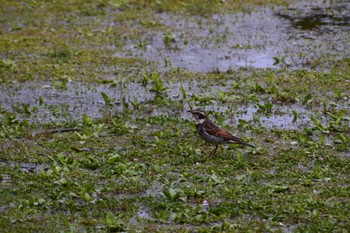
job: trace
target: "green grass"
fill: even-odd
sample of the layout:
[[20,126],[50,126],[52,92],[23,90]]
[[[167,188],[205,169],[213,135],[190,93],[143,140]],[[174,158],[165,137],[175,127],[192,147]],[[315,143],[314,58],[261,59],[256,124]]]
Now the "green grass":
[[[3,212],[1,219],[5,232],[21,231],[25,229],[39,231],[66,230],[73,228],[77,231],[92,230],[102,231],[147,229],[161,231],[223,230],[244,232],[248,229],[255,231],[278,231],[285,227],[291,227],[301,231],[340,231],[348,225],[349,189],[347,183],[349,176],[349,167],[348,146],[324,145],[310,139],[303,145],[294,146],[264,142],[264,135],[253,129],[254,141],[259,148],[255,150],[244,150],[237,148],[221,148],[215,157],[209,158],[205,156],[212,148],[202,143],[195,134],[193,124],[175,117],[158,117],[132,118],[130,114],[126,113],[91,122],[91,125],[76,125],[84,129],[78,134],[73,132],[31,136],[35,126],[29,125],[23,126],[23,131],[15,138],[8,137],[1,139],[3,164],[0,168],[2,185],[1,196]],[[274,137],[276,141],[290,141],[292,137],[302,138],[303,132],[283,130],[269,133],[268,137]],[[26,170],[26,163],[40,165],[32,171]],[[205,211],[201,209],[203,200],[208,200],[210,208]],[[146,217],[138,216],[141,210],[147,212]],[[128,130],[119,130],[127,125],[134,125]],[[89,147],[94,150],[75,151]],[[96,127],[103,128],[100,134]],[[16,124],[8,128],[19,126]]]
[[[260,5],[264,1],[249,1],[245,4],[235,1],[206,1],[205,5],[198,1],[157,1],[74,1],[62,2],[32,1],[12,2],[2,1],[0,24],[0,60],[0,81],[3,89],[11,88],[13,83],[49,82],[56,91],[65,90],[71,80],[115,89],[115,96],[101,91],[100,117],[96,119],[87,114],[72,118],[69,99],[66,106],[47,105],[45,97],[38,96],[35,104],[18,103],[9,110],[0,104],[0,221],[2,232],[192,232],[345,232],[349,225],[350,191],[348,182],[350,177],[349,79],[350,65],[348,58],[340,59],[327,71],[290,70],[282,69],[277,70],[246,68],[224,72],[198,73],[174,68],[163,74],[154,63],[137,58],[117,57],[114,52],[123,50],[123,40],[138,40],[144,29],[150,27],[165,33],[167,42],[171,45],[172,39],[167,27],[159,23],[156,12],[208,15],[224,9],[229,12],[249,9],[253,5]],[[207,157],[214,146],[207,145],[196,135],[194,121],[185,113],[192,106],[205,108],[218,107],[218,112],[211,111],[210,118],[257,146],[256,150],[232,146],[220,147],[215,157]],[[294,111],[296,130],[275,128],[265,124],[262,118],[286,113],[277,110],[295,106],[308,113]],[[254,120],[239,120],[246,107],[255,107]],[[140,85],[146,96],[136,100],[134,90],[130,90],[129,85]],[[59,128],[80,128],[80,132],[50,133],[46,131]],[[41,122],[40,112],[57,117],[62,121]],[[285,4],[285,1],[268,1],[268,4]],[[309,119],[307,123],[301,125],[302,117]],[[115,17],[109,11],[120,12]]]

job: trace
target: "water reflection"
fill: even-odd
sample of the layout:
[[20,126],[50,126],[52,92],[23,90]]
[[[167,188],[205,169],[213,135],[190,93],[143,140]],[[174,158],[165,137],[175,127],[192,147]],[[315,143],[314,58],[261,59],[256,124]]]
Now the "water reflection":
[[[139,49],[133,40],[125,41],[124,52],[117,52],[115,56],[128,57],[139,57],[151,61],[158,62],[160,69],[168,69],[172,67],[163,65],[165,60],[173,67],[178,67],[192,71],[209,72],[216,70],[224,72],[241,67],[272,68],[287,67],[293,69],[307,68],[318,69],[329,68],[336,59],[350,55],[349,49],[350,45],[350,2],[344,1],[331,1],[312,0],[308,1],[299,1],[288,7],[265,7],[249,13],[235,14],[217,14],[207,18],[202,18],[195,16],[186,18],[175,15],[162,14],[158,15],[161,24],[168,27],[174,40],[167,46],[163,43],[164,32],[151,29],[145,32],[144,39],[148,41],[147,49]],[[281,62],[275,64],[276,58]],[[310,45],[310,39],[314,41]],[[324,60],[320,60],[323,56]]]

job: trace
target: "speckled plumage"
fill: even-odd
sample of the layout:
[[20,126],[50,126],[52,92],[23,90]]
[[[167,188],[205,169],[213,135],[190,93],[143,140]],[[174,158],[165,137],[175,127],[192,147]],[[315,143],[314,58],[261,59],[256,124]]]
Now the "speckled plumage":
[[190,110],[187,112],[191,112],[195,117],[197,121],[196,128],[199,135],[203,140],[207,142],[215,145],[215,147],[214,151],[212,151],[211,155],[215,154],[219,144],[239,144],[245,146],[253,147],[254,149],[254,146],[245,142],[240,138],[234,136],[226,130],[221,128],[217,126],[212,122],[211,122],[202,110]]

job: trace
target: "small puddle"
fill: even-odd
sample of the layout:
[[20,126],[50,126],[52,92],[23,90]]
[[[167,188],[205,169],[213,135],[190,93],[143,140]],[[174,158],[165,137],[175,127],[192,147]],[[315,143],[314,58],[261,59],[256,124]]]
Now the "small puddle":
[[[27,173],[35,173],[40,174],[42,169],[47,169],[48,167],[48,165],[44,165],[35,163],[19,162],[0,162],[0,166],[8,167],[12,167],[13,168],[18,167],[22,172]],[[6,179],[5,180],[6,182]]]

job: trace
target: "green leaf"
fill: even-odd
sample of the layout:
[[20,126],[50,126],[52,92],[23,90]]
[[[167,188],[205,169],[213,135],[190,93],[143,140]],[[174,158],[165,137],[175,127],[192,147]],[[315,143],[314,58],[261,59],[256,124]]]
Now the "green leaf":
[[298,116],[299,116],[298,112],[294,110],[292,110],[293,116],[292,124],[293,123],[294,123],[298,120]]
[[90,127],[93,123],[93,118],[92,117],[85,114],[83,114],[83,124],[85,125],[89,125]]
[[91,200],[91,196],[86,192],[85,192],[81,194],[82,199],[84,199],[86,201],[90,201]]
[[289,191],[289,187],[286,185],[279,186],[277,185],[275,186],[273,186],[273,192],[277,193],[286,192],[284,191]]
[[111,104],[111,100],[109,96],[104,92],[101,92],[101,94],[104,100],[105,104],[106,105],[110,105]]
[[181,85],[181,91],[183,99],[186,99],[187,94],[185,89],[182,83]]
[[170,198],[171,199],[173,200],[176,196],[177,195],[177,191],[175,189],[171,188],[168,189],[168,190]]
[[323,143],[326,138],[327,134],[322,134],[319,140],[319,144],[323,144]]
[[113,214],[113,213],[109,211],[110,212],[107,212],[105,219],[105,224],[108,226],[113,226],[117,220],[117,219]]

